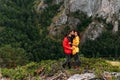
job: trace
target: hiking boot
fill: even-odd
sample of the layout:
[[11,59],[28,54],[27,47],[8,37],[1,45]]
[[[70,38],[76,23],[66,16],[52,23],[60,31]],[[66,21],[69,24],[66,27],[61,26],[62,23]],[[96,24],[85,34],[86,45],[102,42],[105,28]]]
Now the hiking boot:
[[69,69],[71,69],[71,66],[68,66]]
[[74,66],[74,69],[79,70],[79,66]]
[[62,65],[63,68],[65,68],[65,65]]

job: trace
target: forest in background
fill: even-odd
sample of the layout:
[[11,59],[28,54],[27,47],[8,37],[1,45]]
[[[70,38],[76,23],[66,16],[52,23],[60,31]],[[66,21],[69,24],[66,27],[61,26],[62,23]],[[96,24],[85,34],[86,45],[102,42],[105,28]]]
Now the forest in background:
[[[35,5],[37,0],[0,0],[0,62],[1,66],[6,67],[11,67],[19,65],[23,65],[30,62],[35,61],[33,62],[38,62],[42,60],[47,60],[51,59],[52,60],[59,59],[64,57],[62,46],[62,41],[64,34],[61,38],[61,36],[58,38],[50,38],[48,34],[49,30],[47,29],[50,25],[54,16],[57,15],[58,11],[58,10],[62,4],[55,4],[53,5],[51,4],[52,0],[44,0],[48,5],[50,7],[48,7],[40,13],[37,13],[35,10]],[[120,35],[119,37],[120,32],[119,30],[116,34],[112,34],[111,30],[112,32],[111,24],[106,24],[105,26],[107,29],[100,37],[93,41],[91,40],[87,40],[87,41],[84,45],[80,46],[80,56],[88,57],[93,58],[91,57],[98,58],[105,58],[113,60],[120,60]],[[81,24],[77,26],[77,30],[80,31],[84,31],[87,25],[88,26],[90,22],[91,24],[92,18],[88,18],[85,14],[79,14],[76,12],[77,13],[72,13],[71,15],[80,19],[82,22]],[[96,20],[105,22],[103,21],[105,20],[100,19],[96,19]],[[67,31],[64,32],[67,33]]]

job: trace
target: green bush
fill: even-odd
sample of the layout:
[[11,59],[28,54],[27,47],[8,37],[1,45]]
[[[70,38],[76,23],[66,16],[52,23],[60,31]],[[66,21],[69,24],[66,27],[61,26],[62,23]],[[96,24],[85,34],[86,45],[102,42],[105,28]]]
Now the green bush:
[[23,80],[25,77],[26,76],[28,75],[28,71],[22,68],[23,67],[18,67],[15,69],[8,69],[6,68],[2,69],[2,73],[4,77],[9,77],[14,80]]
[[[44,0],[47,5],[48,3],[48,7],[44,10],[40,14],[35,12],[34,7],[33,9],[34,4],[34,0],[14,0],[16,1],[10,0],[0,0],[0,29],[1,27],[0,34],[0,48],[2,48],[6,46],[6,44],[9,45],[11,45],[11,48],[19,49],[19,48],[24,50],[25,54],[30,61],[39,61],[43,59],[58,59],[58,58],[63,56],[62,48],[61,45],[62,47],[60,40],[58,43],[58,41],[47,38],[45,37],[48,36],[48,30],[45,28],[50,25],[53,17],[57,14],[58,11],[57,11],[60,7],[62,3],[58,5],[52,5],[51,2],[53,1],[45,0]],[[7,51],[6,52],[7,54]]]
[[89,57],[97,57],[95,58],[100,57],[111,59],[120,59],[120,52],[119,54],[120,50],[120,37],[119,36],[120,32],[116,33],[117,34],[112,34],[112,32],[111,31],[107,31],[103,33],[100,37],[93,41],[94,40],[89,40],[83,45],[81,49],[81,53],[85,54],[84,55],[84,56]]
[[1,63],[0,61],[1,66],[6,67],[16,67],[18,65],[23,65],[27,63],[28,62],[28,58],[27,57],[24,49],[20,48],[14,48],[9,45],[6,45],[0,48],[0,57],[1,61],[0,59]]
[[[39,20],[39,21],[42,27],[46,27],[50,26],[51,22],[52,24],[52,19],[56,14],[57,16],[58,10],[60,7],[62,3],[60,4],[56,4],[54,5],[50,4],[48,8],[47,6],[46,10],[45,8],[43,12],[42,10],[42,13],[38,14],[39,18],[38,16]],[[52,0],[48,0],[46,1],[50,1]]]
[[32,54],[31,56],[32,60],[37,61],[45,60],[54,59],[58,59],[62,57],[64,57],[64,55],[62,47],[62,42],[57,40],[54,40],[47,38],[43,39],[44,40],[41,39],[40,41],[36,42],[33,44],[31,49],[32,51],[31,50]]
[[42,61],[38,63],[32,62],[28,64],[23,66],[19,66],[13,69],[12,67],[11,69],[5,68],[1,68],[1,72],[4,78],[5,77],[9,77],[14,80],[29,80],[26,78],[30,78],[30,79],[34,77],[34,79],[39,80],[41,80],[40,75],[39,77],[36,73],[35,75],[35,71],[41,68],[42,68],[46,69],[42,72],[44,72],[44,75],[48,76],[53,75],[59,70],[61,69],[60,63],[61,63],[61,59],[59,63],[59,61],[53,60],[44,60],[46,61],[42,60]]
[[81,57],[80,59],[82,63],[79,70],[76,71],[74,68],[70,69],[63,69],[61,65],[64,61],[65,60],[64,58],[57,60],[43,60],[38,63],[34,62],[32,62],[28,64],[23,66],[19,66],[13,69],[1,68],[1,72],[3,76],[5,76],[9,77],[14,80],[29,80],[26,78],[30,77],[28,78],[33,78],[34,76],[35,80],[37,78],[39,80],[40,80],[40,76],[39,76],[35,74],[34,74],[36,70],[41,69],[39,68],[44,68],[44,72],[43,70],[44,76],[50,77],[53,76],[60,73],[58,72],[61,71],[65,72],[65,73],[70,75],[77,74],[77,73],[80,74],[87,70],[91,70],[91,71],[95,72],[96,75],[100,78],[104,71],[112,72],[116,71],[114,72],[119,72],[120,70],[120,68],[119,67],[115,67],[108,63],[107,63],[105,59],[97,58],[99,59],[91,58],[87,58]]

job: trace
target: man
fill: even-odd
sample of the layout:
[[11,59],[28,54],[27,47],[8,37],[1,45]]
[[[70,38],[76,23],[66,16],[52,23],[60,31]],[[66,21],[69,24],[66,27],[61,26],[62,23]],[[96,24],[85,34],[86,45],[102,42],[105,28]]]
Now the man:
[[70,68],[71,68],[71,64],[72,52],[73,49],[71,43],[72,45],[72,40],[73,40],[72,36],[74,35],[74,31],[72,29],[68,34],[68,35],[64,37],[63,44],[64,53],[66,54],[66,58],[67,58],[65,62],[63,63],[62,67],[65,68],[66,66],[66,65]]

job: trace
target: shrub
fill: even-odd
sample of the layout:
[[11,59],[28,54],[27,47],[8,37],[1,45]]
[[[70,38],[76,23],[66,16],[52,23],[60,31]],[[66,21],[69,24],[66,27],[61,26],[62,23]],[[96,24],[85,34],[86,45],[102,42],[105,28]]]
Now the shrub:
[[34,62],[32,62],[28,64],[23,66],[19,66],[13,69],[12,67],[12,69],[2,68],[1,71],[2,75],[5,76],[9,77],[14,80],[28,80],[27,78],[29,77],[30,79],[34,77],[35,79],[38,78],[39,78],[39,79],[37,80],[41,80],[40,79],[40,76],[38,77],[38,75],[35,75],[34,72],[39,69],[44,68],[43,73],[44,73],[43,75],[47,77],[55,76],[55,75],[60,73],[60,71],[62,71],[69,75],[78,74],[76,73],[80,74],[87,70],[91,70],[91,71],[95,72],[96,75],[101,78],[101,73],[102,75],[104,71],[115,72],[113,71],[118,72],[120,71],[120,68],[119,67],[115,67],[108,63],[108,61],[107,63],[105,59],[103,59],[97,58],[99,59],[91,58],[87,58],[81,57],[80,59],[82,63],[79,70],[76,70],[72,68],[73,69],[66,69],[64,70],[61,65],[62,64],[64,60],[63,58],[58,60],[43,60],[38,63]]
[[107,31],[103,33],[100,37],[93,41],[94,40],[89,40],[82,46],[81,51],[86,57],[97,57],[95,58],[100,57],[111,59],[119,59],[120,57],[120,53],[119,55],[120,49],[120,45],[119,47],[120,43],[120,39],[119,41],[120,37],[119,36],[120,32],[116,33],[117,34],[112,34],[111,31]]
[[49,39],[50,38],[46,38],[42,40],[42,38],[40,41],[36,42],[33,44],[31,50],[32,50],[31,53],[32,51],[31,60],[35,61],[39,62],[37,61],[45,60],[54,59],[58,59],[62,57],[64,57],[63,48],[62,50],[62,45],[61,41]]
[[1,66],[6,67],[16,67],[18,65],[23,65],[27,63],[28,62],[28,58],[27,57],[24,49],[20,48],[13,48],[13,47],[9,45],[6,45],[0,48],[0,55],[1,63],[0,61]]
[[[61,44],[60,40],[59,42],[54,40],[52,40],[48,38],[45,37],[48,36],[48,31],[46,27],[50,25],[53,17],[57,14],[58,10],[60,7],[62,3],[58,4],[52,4],[53,0],[44,0],[45,4],[48,4],[48,8],[47,6],[40,14],[35,12],[34,8],[33,10],[34,1],[36,0],[14,0],[16,1],[11,0],[3,1],[5,0],[0,0],[0,29],[0,47],[2,50],[3,46],[5,50],[6,44],[11,45],[9,48],[11,49],[12,47],[12,50],[10,54],[14,54],[12,53],[18,49],[22,49],[22,52],[21,51],[17,53],[21,53],[26,52],[25,53],[30,61],[39,61],[43,59],[59,59],[57,58],[64,56],[60,54],[62,54]],[[1,52],[8,54],[7,53],[7,51],[3,51]],[[0,54],[3,55],[2,53]],[[13,50],[14,48],[15,50]],[[9,56],[5,56],[7,57]]]
[[[39,18],[39,20],[41,24],[42,27],[46,27],[50,26],[50,25],[52,21],[52,19],[56,14],[57,16],[58,10],[60,7],[62,3],[60,4],[51,5],[51,4],[45,9],[44,10],[41,14],[38,14]],[[46,1],[50,1],[52,0],[48,0]]]

